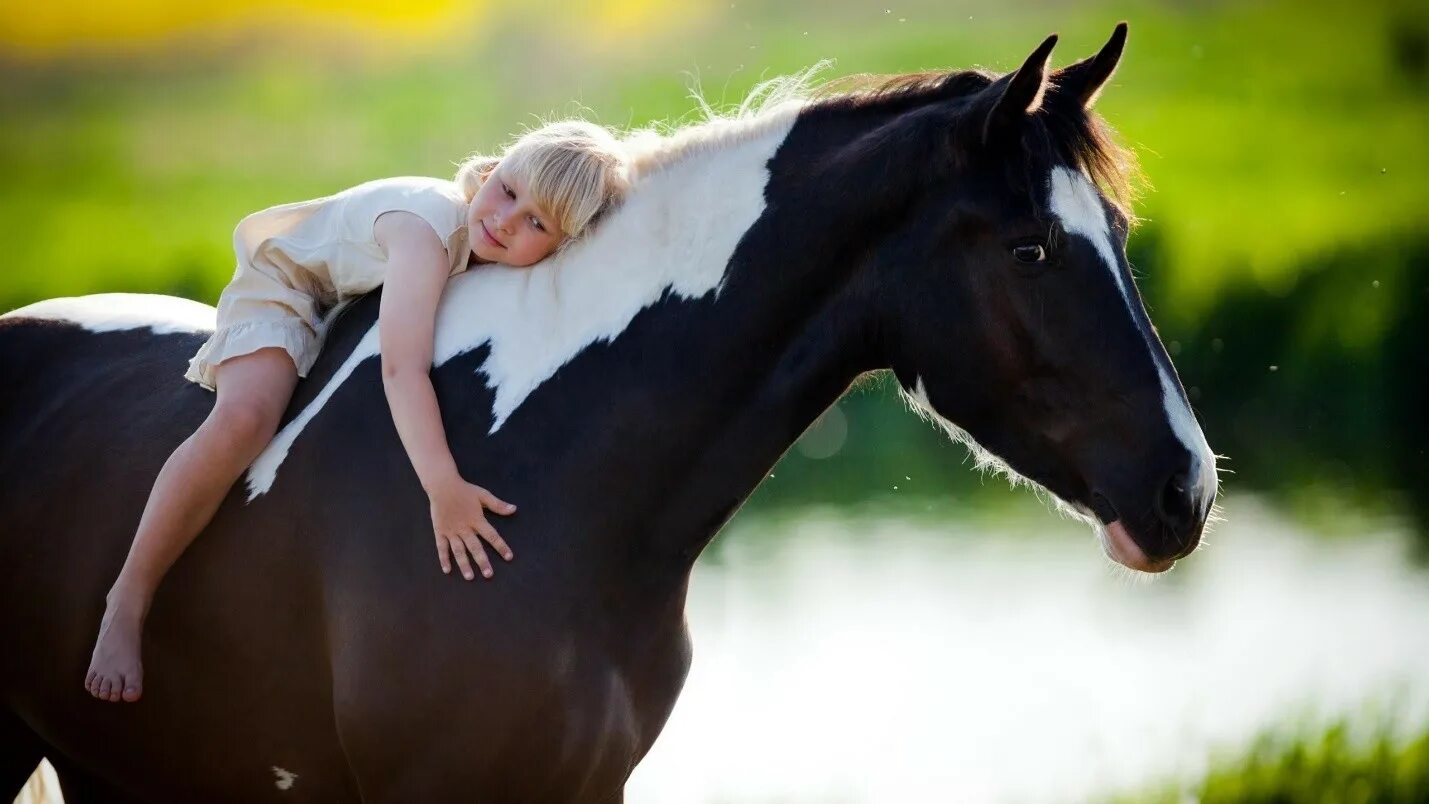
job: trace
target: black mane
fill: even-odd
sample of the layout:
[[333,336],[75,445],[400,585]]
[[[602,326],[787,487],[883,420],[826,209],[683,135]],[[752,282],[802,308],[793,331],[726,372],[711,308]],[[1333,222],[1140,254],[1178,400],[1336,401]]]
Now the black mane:
[[[973,69],[949,72],[928,71],[891,75],[861,74],[834,79],[813,90],[810,110],[897,115],[934,104],[947,105],[954,111],[947,143],[953,147],[953,165],[964,165],[981,147],[982,123],[969,113],[983,109],[979,102],[986,90],[1011,76]],[[1057,161],[1075,165],[1089,176],[1124,216],[1132,218],[1132,206],[1143,178],[1134,152],[1119,142],[1114,131],[1098,113],[1058,94],[1057,74],[1053,74],[1042,107],[1032,116],[1033,126],[1028,129],[1022,145],[1042,151],[1044,156],[1057,155]],[[887,145],[886,140],[876,143],[879,148]]]

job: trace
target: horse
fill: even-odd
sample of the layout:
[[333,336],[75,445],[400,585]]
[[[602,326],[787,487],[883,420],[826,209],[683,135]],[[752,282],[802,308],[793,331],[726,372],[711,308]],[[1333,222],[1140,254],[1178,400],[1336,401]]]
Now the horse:
[[522,506],[501,528],[518,555],[488,583],[441,575],[432,554],[428,504],[400,444],[381,388],[376,328],[380,289],[335,313],[320,361],[298,388],[281,428],[159,590],[147,625],[145,699],[131,706],[95,703],[81,686],[106,589],[120,565],[163,458],[204,418],[213,395],[182,379],[182,366],[213,326],[213,308],[181,299],[120,293],[41,301],[0,317],[0,744],[0,792],[18,789],[43,757],[56,767],[66,801],[614,802],[666,723],[693,659],[683,611],[693,562],[796,438],[864,373],[890,370],[910,401],[988,463],[1043,490],[1093,527],[1110,558],[1137,571],[1161,572],[1196,549],[1217,490],[1215,461],[1139,296],[1125,256],[1129,161],[1091,105],[1122,57],[1124,23],[1097,54],[1052,72],[1050,36],[1011,74],[953,70],[880,78],[855,89],[801,94],[633,143],[630,196],[592,235],[532,270],[489,266],[450,279],[438,312],[432,378],[459,471]]

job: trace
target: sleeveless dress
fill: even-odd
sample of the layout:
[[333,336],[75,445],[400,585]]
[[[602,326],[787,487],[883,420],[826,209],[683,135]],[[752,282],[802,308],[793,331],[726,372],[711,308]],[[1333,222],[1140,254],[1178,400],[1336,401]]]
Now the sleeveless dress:
[[227,358],[247,354],[265,347],[281,347],[291,355],[299,376],[306,376],[318,356],[332,309],[383,284],[387,270],[387,254],[375,240],[374,223],[383,212],[403,209],[427,220],[447,248],[450,276],[466,271],[471,253],[465,220],[468,204],[454,181],[423,177],[396,177],[367,182],[330,196],[271,207],[245,217],[235,228],[233,240],[237,261],[236,273],[219,297],[215,332],[190,361],[185,378],[214,390],[217,365]]

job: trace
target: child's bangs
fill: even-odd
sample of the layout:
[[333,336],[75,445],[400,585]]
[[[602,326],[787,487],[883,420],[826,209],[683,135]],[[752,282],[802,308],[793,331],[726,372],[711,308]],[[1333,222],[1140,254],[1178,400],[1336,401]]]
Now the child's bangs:
[[525,183],[533,201],[555,219],[564,234],[578,233],[600,205],[600,176],[598,164],[578,153],[545,143],[533,143],[531,147],[514,149],[502,161],[502,170],[510,168],[513,176]]

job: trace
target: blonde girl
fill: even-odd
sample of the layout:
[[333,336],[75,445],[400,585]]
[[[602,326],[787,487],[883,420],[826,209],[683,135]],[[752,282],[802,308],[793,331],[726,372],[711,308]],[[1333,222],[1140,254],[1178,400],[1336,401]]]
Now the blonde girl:
[[473,157],[462,163],[453,181],[414,177],[374,180],[324,198],[273,207],[243,218],[233,234],[238,269],[219,299],[216,331],[191,360],[185,377],[215,391],[218,399],[206,420],[168,459],[156,479],[123,568],[109,593],[85,686],[94,697],[110,701],[137,701],[142,694],[141,633],[152,597],[161,578],[213,515],[235,481],[272,438],[297,382],[313,366],[324,335],[324,314],[336,305],[384,284],[379,313],[383,385],[399,436],[428,496],[440,566],[448,574],[454,562],[465,579],[474,579],[473,562],[486,579],[493,574],[482,540],[509,562],[513,553],[485,518],[485,510],[508,516],[516,507],[460,477],[448,446],[430,378],[435,310],[446,279],[479,263],[531,266],[583,234],[624,195],[627,168],[620,142],[602,127],[576,120],[543,126],[520,137],[499,158]]

